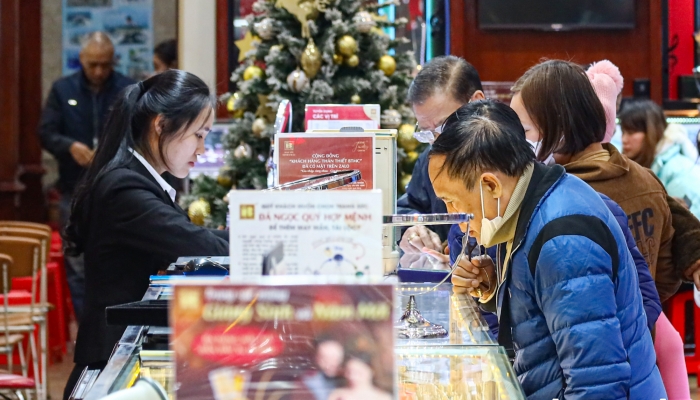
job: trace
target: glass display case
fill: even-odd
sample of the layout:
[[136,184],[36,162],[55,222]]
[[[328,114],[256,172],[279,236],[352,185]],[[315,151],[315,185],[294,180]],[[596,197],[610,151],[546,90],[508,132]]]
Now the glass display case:
[[[494,341],[474,300],[467,295],[454,294],[450,284],[439,285],[404,283],[396,287],[394,314],[396,329],[394,350],[399,399],[523,399],[524,395],[505,353]],[[172,400],[177,386],[174,376],[173,363],[173,353],[168,344],[170,328],[150,326],[130,326],[117,346],[108,364],[95,380],[93,372],[85,372],[84,377],[88,382],[81,382],[82,393],[75,393],[75,399],[99,399],[109,394],[132,386],[139,377],[148,377],[161,384]],[[424,339],[400,335],[400,318],[409,307],[410,303],[429,324],[445,327],[446,335]],[[172,288],[162,276],[152,282],[143,300],[168,300],[172,294]]]

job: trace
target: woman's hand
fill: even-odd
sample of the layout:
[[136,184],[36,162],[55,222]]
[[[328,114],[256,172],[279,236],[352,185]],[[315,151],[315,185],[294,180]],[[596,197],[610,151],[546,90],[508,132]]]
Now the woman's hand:
[[497,278],[494,264],[492,259],[488,255],[474,257],[470,261],[466,258],[462,257],[454,271],[451,280],[454,287],[453,290],[456,293],[469,293],[471,296],[481,298],[488,298],[495,290],[497,286]]

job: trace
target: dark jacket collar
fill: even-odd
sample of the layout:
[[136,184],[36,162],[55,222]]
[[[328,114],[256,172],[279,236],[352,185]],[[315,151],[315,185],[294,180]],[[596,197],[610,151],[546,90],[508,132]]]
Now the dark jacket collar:
[[[105,82],[99,93],[107,92],[114,84],[116,80],[117,76],[117,72],[113,70],[110,75]],[[82,68],[75,74],[77,74],[81,88],[85,90],[90,91],[90,84]]]
[[173,202],[168,193],[165,192],[155,178],[137,158],[132,156],[130,161],[128,162],[127,167],[133,171],[138,173],[142,175],[155,185],[157,187],[161,197],[166,203],[170,204],[177,210],[186,216],[188,214],[181,208],[177,202]]
[[566,172],[564,168],[559,165],[547,166],[536,162],[534,166],[533,174],[527,189],[521,208],[516,227],[516,231],[513,244],[517,247],[523,239],[527,231],[533,213],[540,202],[550,189]]

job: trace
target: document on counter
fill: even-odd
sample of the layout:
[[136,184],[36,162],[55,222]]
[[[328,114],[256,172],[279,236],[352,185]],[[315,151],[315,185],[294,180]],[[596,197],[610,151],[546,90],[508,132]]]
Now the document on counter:
[[[383,276],[382,247],[382,199],[380,190],[364,191],[290,191],[270,192],[233,190],[229,194],[230,230],[230,276],[260,276],[263,272],[263,264],[268,265],[268,275],[334,275]],[[269,259],[271,253],[275,254],[271,264]]]

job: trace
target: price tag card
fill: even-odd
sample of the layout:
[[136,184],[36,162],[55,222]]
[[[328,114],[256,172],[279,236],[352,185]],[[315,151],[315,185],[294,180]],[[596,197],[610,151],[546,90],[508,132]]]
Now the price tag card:
[[279,134],[275,135],[275,163],[277,167],[276,185],[287,183],[309,177],[345,170],[360,170],[362,180],[339,188],[343,190],[374,189],[375,185],[375,133],[333,133],[299,133]]
[[[383,273],[382,244],[382,202],[381,191],[291,191],[267,192],[234,190],[229,193],[230,225],[230,275],[234,277],[262,275],[264,260],[271,275],[345,275],[382,277]],[[271,257],[275,265],[269,266]]]
[[353,104],[349,105],[315,105],[311,104],[305,106],[305,130],[312,130],[339,129],[346,127],[359,127],[365,130],[375,130],[380,128],[380,106],[376,104],[358,105]]
[[302,284],[290,278],[264,277],[255,283],[211,282],[182,282],[174,285],[170,306],[171,344],[174,354],[174,366],[178,400],[315,399],[323,400],[363,398],[367,400],[389,400],[394,398],[395,388],[394,334],[393,323],[395,286],[348,278],[344,281],[308,281]]

